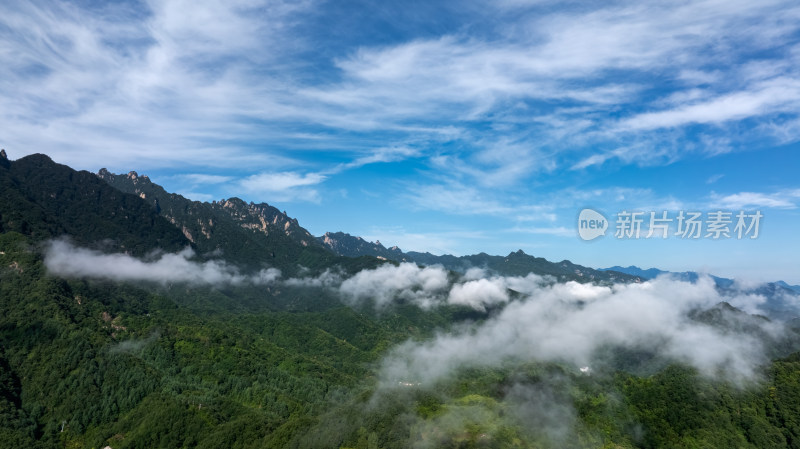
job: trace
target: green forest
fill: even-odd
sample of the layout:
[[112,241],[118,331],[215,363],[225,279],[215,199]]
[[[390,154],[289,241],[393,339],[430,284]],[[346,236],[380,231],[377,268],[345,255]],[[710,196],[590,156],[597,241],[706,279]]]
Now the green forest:
[[[530,359],[485,366],[464,366],[434,382],[385,385],[380,375],[381,360],[403,342],[424,342],[455,329],[488,320],[495,312],[454,305],[426,308],[402,300],[388,308],[349,303],[324,286],[193,285],[189,283],[128,282],[55,276],[44,264],[47,241],[65,235],[89,246],[110,238],[104,248],[144,257],[156,247],[174,251],[187,243],[181,233],[148,204],[132,194],[120,193],[89,173],[72,171],[41,158],[1,165],[0,244],[0,446],[4,448],[417,448],[800,448],[800,358],[797,331],[791,327],[768,348],[771,360],[759,366],[756,376],[743,381],[710,376],[690,364],[644,352],[610,347],[606,361],[589,374],[568,363]],[[312,275],[334,267],[345,274],[386,263],[373,258],[343,258],[314,249],[302,253]],[[745,317],[731,327],[724,308],[698,311],[693,318],[731,333],[747,330]],[[295,263],[299,247],[290,240],[280,240],[283,264]],[[250,260],[255,254],[249,251],[240,260]]]

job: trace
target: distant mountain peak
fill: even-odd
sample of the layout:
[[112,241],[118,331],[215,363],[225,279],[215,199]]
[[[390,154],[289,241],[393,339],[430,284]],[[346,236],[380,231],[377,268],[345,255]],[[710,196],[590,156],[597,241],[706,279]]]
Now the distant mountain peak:
[[27,164],[41,165],[45,165],[49,166],[55,164],[61,167],[67,167],[64,165],[55,163],[49,156],[41,153],[35,153],[23,157],[15,162],[23,162]]
[[128,178],[135,182],[139,181],[139,179],[140,179],[145,182],[151,182],[148,176],[146,175],[140,175],[135,171],[130,171],[127,175]]
[[411,260],[396,246],[387,249],[378,239],[374,242],[369,242],[361,237],[352,235],[342,232],[327,232],[322,236],[316,238],[322,245],[339,255],[349,257],[370,256],[402,262]]

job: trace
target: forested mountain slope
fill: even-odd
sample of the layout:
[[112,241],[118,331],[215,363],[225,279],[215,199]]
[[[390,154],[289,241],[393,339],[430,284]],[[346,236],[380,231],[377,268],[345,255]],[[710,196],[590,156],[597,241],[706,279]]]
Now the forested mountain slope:
[[139,254],[158,248],[168,251],[176,251],[192,244],[180,232],[136,196],[124,193],[108,185],[89,172],[77,171],[54,162],[47,156],[40,154],[30,155],[15,161],[8,160],[4,152],[0,159],[0,232],[15,231],[38,240],[67,235],[84,244],[96,244],[102,242],[118,249]]
[[[467,261],[495,273],[476,279],[440,268],[387,263],[368,257],[354,259],[337,256],[314,244],[302,245],[306,234],[281,231],[279,226],[247,227],[269,212],[261,206],[238,204],[234,213],[178,198],[156,201],[146,189],[135,195],[118,192],[90,173],[73,171],[38,155],[16,161],[0,160],[3,228],[0,232],[0,447],[63,448],[405,448],[410,447],[575,448],[800,448],[800,346],[797,328],[741,311],[754,298],[717,290],[713,283],[672,281],[624,282],[639,278],[599,278],[567,261],[555,264],[517,252],[506,257],[477,255]],[[74,245],[61,245],[62,256],[84,270],[54,270],[54,239],[69,234]],[[276,258],[284,272],[266,277],[255,275]],[[230,242],[245,237],[260,250],[250,252]],[[235,259],[227,262],[201,252],[213,249]],[[209,232],[207,219],[226,224]],[[186,277],[186,270],[198,270],[206,277]],[[173,279],[160,272],[177,267]],[[277,253],[275,258],[262,259],[264,251]],[[199,254],[186,255],[187,244]]]

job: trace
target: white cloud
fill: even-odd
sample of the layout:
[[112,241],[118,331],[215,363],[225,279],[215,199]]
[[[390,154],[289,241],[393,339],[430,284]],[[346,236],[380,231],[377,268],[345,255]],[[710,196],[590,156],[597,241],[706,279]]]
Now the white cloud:
[[119,281],[145,281],[163,284],[186,283],[197,285],[247,284],[264,285],[276,282],[281,276],[280,270],[273,268],[264,269],[255,274],[244,274],[238,268],[220,260],[194,261],[194,251],[188,248],[176,254],[166,253],[157,255],[150,261],[141,260],[125,254],[107,254],[94,250],[78,247],[65,240],[53,240],[47,244],[44,263],[50,273],[58,276],[83,278],[104,279]]
[[2,5],[1,20],[6,27],[0,58],[14,68],[0,94],[16,112],[3,118],[19,124],[6,138],[7,147],[49,149],[48,153],[81,168],[93,167],[99,160],[110,167],[137,164],[177,165],[234,166],[269,159],[240,147],[236,140],[253,138],[255,128],[238,123],[243,116],[253,116],[273,102],[263,83],[272,77],[267,75],[255,84],[246,69],[268,62],[276,67],[281,51],[292,52],[292,45],[270,45],[297,10],[307,6],[308,2],[206,2],[188,7],[184,1],[151,2],[146,10],[129,3],[108,4],[101,8],[81,8],[71,3],[33,2]]
[[486,269],[478,267],[472,267],[467,269],[462,276],[462,279],[467,281],[478,280],[487,277],[487,273]]
[[447,272],[441,267],[429,267],[421,268],[411,263],[402,263],[397,266],[389,264],[370,270],[363,270],[342,282],[339,290],[346,299],[351,302],[362,302],[372,299],[379,308],[399,300],[412,302],[423,308],[429,308],[442,303],[438,298],[449,285]]
[[715,124],[772,114],[797,111],[800,104],[800,82],[791,78],[777,78],[751,87],[744,91],[728,93],[713,99],[699,103],[682,105],[677,108],[663,111],[643,113],[623,120],[619,126],[624,131],[641,131],[682,126],[689,124]]
[[215,199],[212,195],[200,192],[186,191],[179,191],[174,193],[176,193],[184,197],[194,201],[209,202]]
[[413,207],[426,210],[435,210],[460,215],[491,215],[502,216],[520,221],[544,220],[552,222],[552,207],[548,205],[534,204],[515,204],[514,199],[508,198],[499,199],[491,189],[481,189],[458,182],[451,182],[443,184],[410,185],[404,195],[404,199],[410,202]]
[[327,288],[335,289],[342,283],[342,274],[334,270],[326,269],[324,272],[317,276],[307,276],[299,278],[289,278],[284,281],[284,284],[291,286],[304,287]]
[[507,302],[509,298],[506,288],[505,282],[500,278],[496,278],[488,279],[484,278],[453,285],[448,295],[447,302],[454,305],[465,305],[478,310],[484,311],[486,305],[490,305]]
[[[420,267],[412,263],[402,263],[398,265],[386,264],[374,269],[364,270],[342,281],[341,277],[324,285],[339,291],[347,302],[352,304],[374,301],[377,306],[381,308],[400,302],[408,302],[425,309],[447,305],[465,306],[478,311],[486,311],[486,307],[508,302],[510,298],[509,289],[526,295],[538,289],[543,285],[554,281],[549,278],[545,278],[532,274],[524,277],[486,276],[487,272],[480,267],[471,267],[456,283],[451,280],[447,270],[439,266]],[[321,285],[315,281],[301,280],[296,283],[307,285]],[[336,282],[341,282],[337,287]]]
[[[632,73],[664,72],[690,85],[724,79],[710,104],[694,104],[698,97],[675,97],[675,110],[648,112],[632,119],[639,127],[676,126],[687,121],[713,122],[786,109],[797,88],[791,85],[791,66],[776,67],[756,80],[751,65],[735,65],[740,47],[754,50],[770,48],[785,41],[796,29],[797,6],[787,2],[680,2],[646,5],[628,2],[508,14],[502,6],[482,13],[496,16],[506,29],[466,35],[456,33],[421,39],[409,36],[397,45],[374,46],[369,41],[337,50],[325,68],[335,65],[341,76],[323,84],[304,84],[297,71],[306,62],[293,59],[312,38],[297,31],[314,2],[212,1],[188,8],[185,1],[149,2],[147,12],[122,4],[90,10],[67,4],[29,2],[4,7],[2,17],[8,30],[3,61],[14,73],[3,96],[15,113],[3,118],[14,121],[8,139],[21,148],[23,142],[51,143],[34,147],[69,147],[62,160],[84,159],[82,165],[111,147],[120,163],[146,159],[215,165],[260,160],[239,143],[273,137],[291,146],[310,142],[303,135],[318,140],[318,133],[296,124],[321,125],[340,130],[403,130],[400,140],[421,132],[423,141],[469,127],[473,119],[489,120],[502,137],[519,155],[522,148],[535,148],[587,120],[600,126],[609,125],[608,117],[595,115],[610,106],[639,100],[639,92],[648,88],[641,79],[621,83],[604,75],[609,71]],[[488,182],[506,182],[554,162],[551,152],[536,153],[516,164],[483,159]],[[576,102],[589,107],[589,112],[575,116],[529,106],[529,100]],[[521,123],[549,124],[535,133],[514,126]],[[335,132],[327,135],[333,146],[343,147]],[[74,143],[75,129],[92,138]],[[730,74],[706,67],[711,63],[722,65]],[[773,95],[780,88],[787,88],[788,96]],[[481,144],[490,150],[483,154],[503,153]],[[730,86],[742,78],[745,86]],[[761,67],[773,61],[758,61]]]
[[212,184],[218,184],[230,182],[234,178],[230,176],[196,173],[191,174],[181,174],[174,177],[182,181],[189,183],[193,185]]
[[320,198],[318,190],[306,187],[317,185],[325,181],[327,177],[318,173],[276,172],[278,173],[262,173],[250,176],[239,181],[238,185],[245,190],[253,194],[264,195],[272,201],[278,201],[301,200],[313,202],[319,202]]
[[241,181],[241,185],[249,190],[256,191],[278,192],[302,186],[316,185],[324,181],[326,177],[322,175],[314,173],[301,174],[293,172],[282,172],[277,173],[263,173],[251,176]]
[[342,171],[361,167],[365,165],[401,161],[413,157],[421,156],[419,150],[403,146],[397,147],[389,147],[379,148],[366,155],[360,156],[349,162],[337,165],[329,172],[337,173]]
[[718,194],[712,194],[712,198],[710,202],[711,207],[733,210],[745,210],[755,208],[770,208],[793,209],[797,207],[797,201],[800,200],[800,188],[793,190],[785,190],[769,194],[756,192],[743,192],[722,196]]
[[[651,350],[692,365],[709,375],[722,375],[735,381],[753,376],[758,365],[766,360],[761,340],[750,334],[732,334],[689,318],[688,314],[694,310],[712,307],[717,303],[732,298],[722,296],[709,278],[703,278],[695,284],[660,278],[640,284],[616,285],[610,288],[571,282],[563,284],[540,284],[533,288],[526,299],[511,302],[497,315],[464,331],[441,334],[434,339],[423,343],[409,341],[399,346],[383,362],[382,375],[389,386],[398,380],[431,383],[449,376],[460,367],[477,366],[497,366],[510,360],[524,361],[531,360],[567,362],[577,367],[591,365],[597,350],[607,345]],[[760,299],[737,295],[736,300],[745,306]],[[762,323],[769,335],[776,335],[778,325]]]

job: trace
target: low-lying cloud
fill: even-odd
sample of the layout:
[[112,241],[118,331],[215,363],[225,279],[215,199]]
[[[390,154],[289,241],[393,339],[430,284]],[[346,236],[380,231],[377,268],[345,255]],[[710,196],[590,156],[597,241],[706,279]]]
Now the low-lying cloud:
[[389,264],[373,269],[363,270],[351,277],[343,280],[338,290],[346,302],[354,304],[373,300],[378,307],[385,307],[396,302],[412,303],[424,309],[447,305],[460,305],[484,312],[488,306],[509,302],[513,290],[520,293],[530,293],[552,279],[531,274],[524,277],[487,276],[485,270],[473,268],[469,270],[458,280],[451,279],[447,270],[440,266],[421,267],[412,263],[402,263],[396,266]]
[[264,269],[254,274],[244,274],[236,267],[218,259],[203,261],[192,260],[196,255],[189,247],[178,253],[166,253],[155,256],[149,261],[138,259],[129,255],[120,253],[108,254],[95,250],[78,247],[67,240],[52,240],[46,245],[44,263],[50,273],[58,276],[79,278],[106,279],[117,281],[145,281],[166,284],[183,282],[196,285],[241,285],[245,284],[264,285],[272,283],[279,279],[281,275],[280,270],[273,268]]
[[462,284],[455,284],[450,291],[448,298],[448,302],[452,304],[465,305],[479,310],[483,310],[485,305],[490,305],[498,303],[508,302],[509,296],[502,278],[494,278],[492,279],[481,279],[469,281]]
[[530,274],[526,276],[490,276],[482,270],[472,269],[460,277],[439,266],[421,267],[411,263],[387,264],[346,277],[342,272],[328,270],[316,276],[281,279],[281,272],[273,267],[254,274],[244,274],[236,267],[218,259],[198,262],[190,248],[175,254],[161,254],[142,260],[123,254],[109,254],[75,246],[67,240],[53,240],[46,246],[44,263],[50,272],[58,276],[133,281],[147,281],[165,284],[182,282],[199,285],[262,285],[278,283],[289,286],[323,288],[338,292],[346,303],[357,304],[372,301],[379,310],[397,302],[410,303],[425,309],[449,305],[465,306],[480,311],[499,305],[505,306],[485,320],[421,343],[409,341],[398,346],[384,359],[380,376],[390,385],[398,382],[429,383],[446,378],[461,367],[479,366],[494,367],[510,360],[531,360],[564,362],[577,367],[592,366],[600,349],[615,347],[647,351],[692,365],[705,374],[741,379],[751,377],[758,365],[766,361],[765,339],[777,338],[781,329],[777,323],[754,319],[737,327],[751,329],[746,332],[737,332],[693,318],[692,314],[708,309],[723,301],[748,312],[755,312],[766,301],[763,295],[737,290],[719,290],[711,278],[703,277],[693,283],[665,277],[638,284],[593,285],[574,282],[557,283],[551,278]]
[[383,306],[395,301],[410,301],[424,308],[428,308],[440,303],[439,297],[444,293],[449,286],[447,270],[439,266],[421,268],[411,263],[403,263],[396,266],[387,264],[371,270],[363,270],[342,282],[339,290],[346,299],[353,302],[372,300],[379,306]]
[[[766,361],[763,342],[753,334],[734,333],[690,318],[690,313],[710,308],[723,301],[738,303],[759,299],[747,295],[723,296],[708,277],[692,283],[663,278],[639,284],[618,284],[610,287],[572,282],[541,284],[520,300],[511,301],[496,315],[460,331],[442,334],[424,343],[409,341],[396,348],[382,363],[382,377],[388,386],[401,381],[415,383],[431,383],[450,377],[458,368],[501,366],[504,362],[537,360],[568,363],[578,367],[591,366],[600,349],[611,347],[651,350],[655,353],[692,365],[705,374],[722,375],[736,380],[751,377],[759,364]],[[499,288],[502,278],[473,281],[454,286],[450,296],[462,303],[471,303],[461,298],[467,290],[485,298],[502,299]],[[778,325],[765,320],[760,324],[765,335],[777,335]]]
[[134,339],[124,340],[117,343],[109,348],[109,353],[135,353],[141,350],[148,345],[156,341],[161,335],[160,331],[156,330],[146,337],[141,339]]
[[328,288],[336,290],[342,281],[342,274],[336,270],[326,269],[324,272],[317,276],[309,276],[290,278],[283,281],[285,285],[297,287]]

